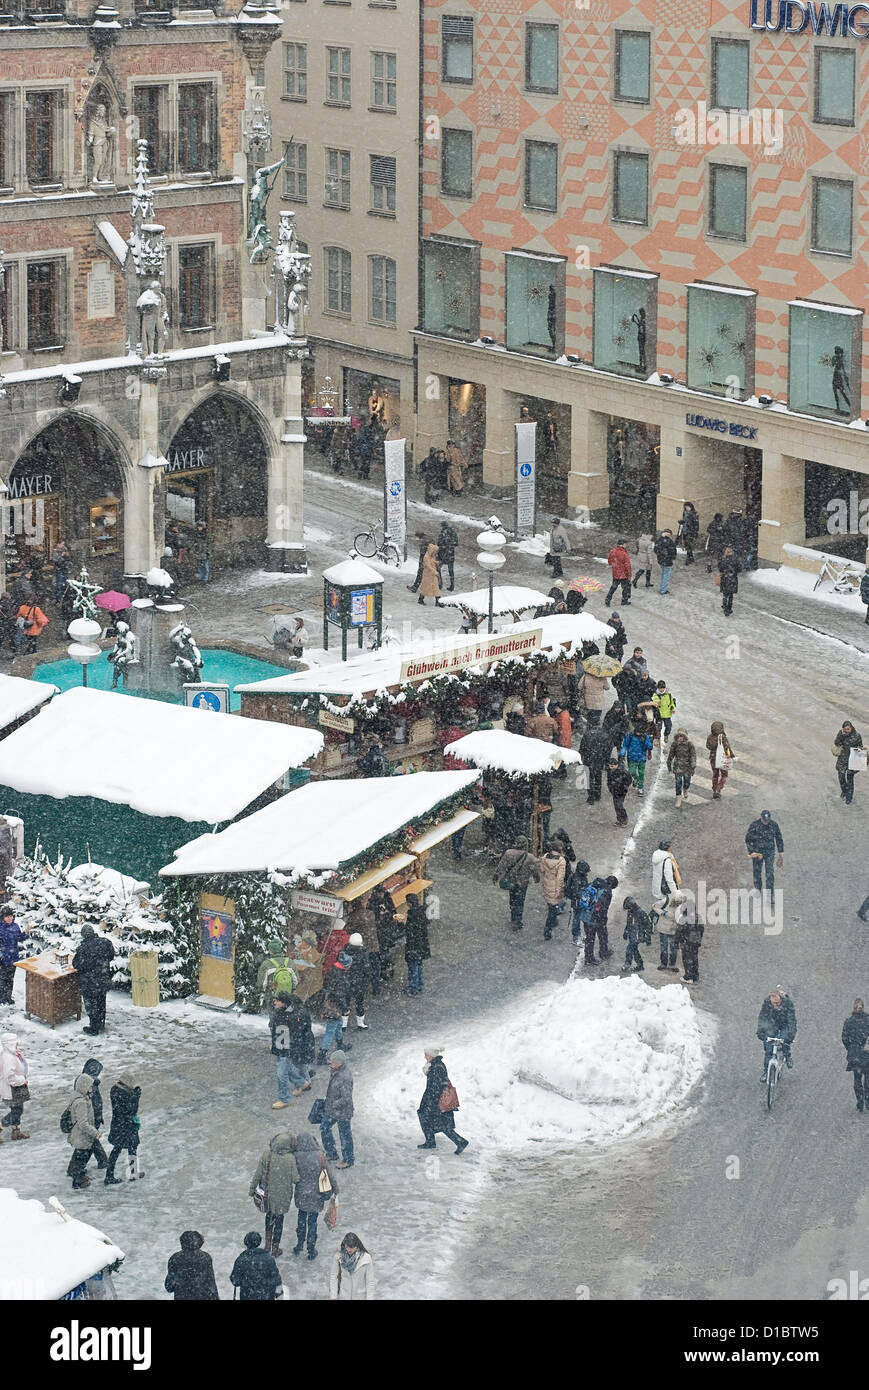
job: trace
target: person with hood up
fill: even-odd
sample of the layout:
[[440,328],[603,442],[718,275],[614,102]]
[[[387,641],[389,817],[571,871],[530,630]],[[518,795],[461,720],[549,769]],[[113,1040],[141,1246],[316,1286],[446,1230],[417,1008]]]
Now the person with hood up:
[[[354,1112],[353,1095],[353,1078],[346,1063],[344,1050],[338,1049],[328,1058],[331,1073],[324,1102],[323,1118],[320,1124],[321,1141],[326,1155],[342,1169],[354,1167],[355,1155],[351,1121]],[[336,1123],[343,1157],[339,1163],[333,1130]]]
[[683,968],[683,980],[687,983],[699,983],[699,950],[701,946],[704,932],[704,924],[693,903],[684,903],[676,908],[675,918],[677,927],[674,938],[677,948],[681,948]]
[[423,992],[423,962],[431,957],[429,938],[427,912],[418,894],[408,894],[406,899],[408,906],[406,922],[404,953],[408,973],[405,993],[415,997]]
[[169,1257],[164,1285],[166,1292],[173,1294],[175,1301],[220,1301],[211,1256],[202,1250],[204,1238],[199,1232],[189,1230],[181,1233],[179,1240],[180,1250]]
[[529,882],[533,879],[539,883],[540,875],[538,858],[530,853],[527,836],[522,835],[515,837],[513,848],[504,851],[493,873],[493,882],[508,890],[511,921],[513,930],[517,931],[522,930],[525,899]]
[[696,767],[696,749],[694,744],[690,741],[686,730],[682,728],[677,730],[667,756],[667,768],[675,777],[675,803],[677,810],[689,802],[688,793]]
[[644,781],[647,761],[651,758],[653,743],[651,735],[645,732],[643,724],[637,720],[633,730],[625,736],[620,751],[620,756],[627,761],[628,771],[639,796],[644,795]]
[[426,1086],[417,1111],[418,1117],[424,1136],[424,1143],[417,1145],[419,1149],[436,1149],[436,1133],[443,1133],[454,1143],[456,1155],[460,1155],[468,1147],[469,1141],[457,1133],[454,1120],[455,1109],[442,1109],[442,1103],[451,1104],[454,1091],[443,1058],[443,1047],[433,1044],[424,1050],[425,1060],[423,1070],[426,1080]]
[[107,937],[97,934],[93,926],[86,924],[81,929],[81,941],[73,957],[73,967],[79,974],[82,1000],[90,1022],[82,1030],[88,1034],[97,1035],[105,1030],[106,995],[111,983],[111,963],[115,955],[114,947]]
[[262,1238],[257,1230],[247,1233],[244,1239],[245,1250],[235,1260],[230,1276],[230,1283],[239,1290],[240,1301],[274,1301],[279,1298],[281,1286],[281,1276],[273,1256],[261,1248]]
[[[273,1109],[286,1108],[290,1102],[291,1090],[294,1097],[311,1088],[311,1083],[305,1069],[295,1063],[293,1056],[294,1046],[293,1025],[298,1026],[298,1010],[293,1010],[293,996],[284,991],[277,991],[269,1020],[271,1051],[276,1060],[276,1070],[278,1098],[272,1105]],[[311,1032],[311,1060],[313,1060],[313,1036]],[[310,1034],[310,1017],[308,1013],[307,1030]]]
[[720,799],[732,762],[735,757],[721,721],[716,721],[711,724],[710,733],[706,741],[712,775],[712,799]]
[[603,773],[609,761],[615,738],[614,728],[611,723],[587,727],[580,738],[579,752],[588,774],[587,804],[592,805],[601,799]]
[[353,933],[349,937],[344,953],[350,958],[348,969],[348,985],[355,1007],[356,1029],[365,1030],[369,1027],[365,1020],[365,998],[370,979],[370,965],[368,955],[364,945],[362,936],[358,933]]
[[84,1072],[75,1080],[73,1096],[67,1108],[70,1127],[66,1138],[73,1151],[66,1172],[72,1180],[73,1190],[89,1187],[90,1181],[85,1171],[88,1162],[93,1153],[94,1145],[99,1138],[99,1131],[95,1128],[91,1095],[93,1088],[93,1078]]
[[551,562],[552,568],[552,578],[557,579],[563,577],[563,558],[571,553],[571,548],[569,536],[565,526],[559,517],[555,516],[552,520],[549,541],[549,552],[545,558],[546,562]]
[[26,1091],[29,1066],[20,1049],[17,1034],[9,1032],[0,1035],[0,1100],[9,1104],[9,1109],[0,1122],[0,1143],[3,1128],[11,1128],[12,1140],[27,1140],[31,1136],[20,1127],[24,1104],[30,1096]]
[[652,567],[654,551],[654,538],[651,532],[646,531],[639,536],[634,545],[634,551],[637,558],[637,569],[633,579],[633,588],[636,589],[641,578],[645,573],[645,588],[652,588]]
[[725,525],[723,515],[719,513],[715,513],[712,521],[708,524],[706,533],[707,573],[712,573],[713,569],[717,564],[724,548],[724,541]]
[[686,501],[683,506],[683,512],[679,523],[678,534],[686,551],[686,566],[693,564],[695,560],[695,550],[699,534],[699,518],[693,502]]
[[621,662],[627,643],[627,635],[618,610],[613,610],[606,619],[607,625],[614,629],[613,635],[606,640],[605,647],[605,654]]
[[126,1150],[129,1156],[128,1177],[130,1181],[141,1176],[137,1156],[140,1139],[138,1114],[141,1090],[130,1073],[125,1073],[111,1089],[112,1118],[109,1133],[111,1147],[104,1185],[116,1185],[124,1180],[115,1177],[115,1167],[121,1152]]
[[[762,810],[759,818],[751,823],[745,837],[746,850],[752,861],[753,883],[755,889],[761,891],[763,887],[763,874],[765,870],[766,886],[771,898],[774,891],[774,867],[783,867],[783,839],[780,828],[769,810]],[[778,859],[774,858],[778,850]]]
[[6,905],[0,913],[0,1004],[13,1004],[13,992],[15,977],[16,963],[20,958],[20,944],[28,939],[26,931],[22,929],[15,919],[15,909],[10,905]]
[[[103,1128],[104,1109],[102,1096],[100,1088],[100,1077],[104,1066],[96,1059],[89,1059],[82,1068],[82,1072],[92,1077],[94,1085],[91,1094],[91,1099],[94,1115],[94,1125],[99,1130]],[[105,1170],[108,1165],[108,1157],[101,1142],[97,1140],[94,1144],[93,1150],[98,1169]]]
[[718,564],[719,585],[722,599],[722,610],[725,616],[731,616],[733,609],[733,599],[739,588],[738,576],[741,569],[740,561],[731,547],[727,545],[724,549]]
[[421,580],[419,589],[418,604],[424,605],[426,597],[434,597],[436,606],[442,606],[441,599],[440,567],[438,559],[439,549],[437,543],[433,542],[428,545],[423,559]]
[[254,1197],[259,1186],[263,1189],[265,1205],[265,1251],[277,1259],[283,1252],[280,1245],[285,1215],[293,1203],[294,1187],[300,1180],[300,1173],[295,1156],[296,1136],[290,1130],[273,1137],[268,1147],[262,1154],[249,1186],[249,1196]]
[[[318,1218],[325,1205],[333,1196],[338,1198],[339,1186],[332,1164],[312,1133],[305,1133],[297,1138],[295,1156],[300,1177],[296,1184],[294,1198],[297,1211],[296,1244],[291,1251],[295,1255],[300,1255],[306,1244],[309,1262],[317,1257],[316,1243]],[[321,1187],[321,1176],[325,1171],[330,1191],[324,1192]]]
[[845,720],[835,737],[832,751],[836,759],[836,771],[838,776],[841,797],[847,804],[851,804],[853,799],[855,771],[849,768],[850,753],[851,749],[863,749],[862,738],[849,720]]
[[644,963],[639,950],[639,943],[651,941],[652,924],[649,915],[640,908],[633,897],[626,897],[623,906],[627,913],[627,917],[623,937],[627,944],[625,962],[620,975],[625,976],[644,971]]
[[551,840],[547,842],[544,855],[539,860],[540,881],[542,894],[547,907],[547,912],[543,933],[543,940],[551,940],[553,927],[557,924],[560,906],[564,900],[564,886],[566,874],[566,860],[555,842]]
[[662,929],[659,925],[660,953],[659,970],[677,973],[676,959],[678,954],[674,930],[668,930],[666,920],[670,904],[675,905],[682,900],[679,892],[681,878],[677,862],[671,850],[672,840],[662,839],[652,857],[652,881],[651,886],[653,905],[660,919],[666,926]]
[[857,1112],[869,1111],[869,1029],[869,1015],[865,1014],[863,1000],[857,997],[854,1001],[851,1016],[844,1021],[841,1037],[842,1043],[846,1050],[846,1071],[853,1073],[853,1083]]
[[612,798],[617,827],[622,827],[628,823],[628,814],[625,808],[625,799],[633,783],[630,773],[614,754],[610,754],[607,772],[607,786]]
[[632,567],[630,557],[626,548],[626,542],[625,538],[620,538],[615,546],[610,549],[607,558],[607,563],[610,567],[612,580],[610,588],[604,601],[605,606],[609,607],[616,589],[621,585],[623,606],[630,605]]
[[343,1239],[339,1251],[334,1255],[330,1279],[330,1301],[363,1300],[372,1300],[375,1296],[374,1272],[370,1254],[358,1236],[352,1232],[348,1232]]
[[588,876],[590,872],[590,866],[587,861],[577,858],[569,872],[565,888],[565,894],[572,906],[571,925],[571,938],[574,946],[578,946],[582,936],[582,925],[579,904],[583,890],[588,886]]
[[792,1001],[782,988],[775,988],[763,1002],[759,1015],[756,1035],[764,1046],[764,1068],[760,1082],[766,1084],[768,1063],[772,1054],[772,1039],[779,1038],[784,1044],[784,1055],[787,1066],[792,1068],[791,1045],[795,1038],[797,1027],[795,1009]]
[[660,567],[660,575],[659,594],[668,595],[669,591],[668,587],[672,569],[677,555],[677,548],[670,529],[664,528],[654,545],[654,552]]

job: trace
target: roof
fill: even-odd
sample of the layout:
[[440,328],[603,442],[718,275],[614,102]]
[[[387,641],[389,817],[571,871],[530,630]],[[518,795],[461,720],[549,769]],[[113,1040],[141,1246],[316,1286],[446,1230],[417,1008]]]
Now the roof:
[[0,743],[0,782],[22,793],[60,798],[89,797],[127,806],[145,815],[213,824],[232,819],[289,769],[299,767],[321,750],[324,737],[316,730],[193,710],[177,705],[77,686],[55,697],[32,722],[12,733]]
[[[552,606],[553,602],[547,594],[527,587],[502,585],[493,587],[493,615],[518,612],[541,606]],[[462,593],[441,595],[441,606],[451,606],[466,609],[475,614],[488,615],[488,588],[482,588]]]
[[331,567],[323,572],[323,578],[333,585],[346,586],[369,585],[374,583],[383,584],[383,576],[360,560],[348,559]]
[[499,729],[475,731],[447,745],[444,753],[478,768],[496,770],[519,776],[531,776],[550,773],[565,763],[580,764],[582,760],[578,752],[532,737],[516,734]]
[[5,728],[32,711],[58,693],[58,687],[50,684],[8,675],[0,675],[0,729]]
[[160,870],[164,877],[271,871],[280,871],[298,879],[322,876],[324,880],[372,846],[415,821],[478,780],[478,772],[418,772],[385,778],[329,780],[309,783],[216,834],[201,836],[178,849],[174,862]]
[[124,1256],[124,1252],[95,1227],[73,1218],[65,1219],[53,1210],[46,1210],[40,1201],[22,1199],[12,1188],[0,1188],[0,1298],[33,1301],[55,1301]]

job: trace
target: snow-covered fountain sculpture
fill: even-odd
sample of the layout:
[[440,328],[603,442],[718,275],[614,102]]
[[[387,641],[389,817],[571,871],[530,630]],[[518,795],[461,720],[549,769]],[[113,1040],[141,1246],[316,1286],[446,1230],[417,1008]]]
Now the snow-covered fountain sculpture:
[[126,685],[129,690],[160,698],[177,698],[185,683],[198,682],[201,678],[202,656],[183,617],[186,606],[177,598],[177,581],[165,570],[155,567],[145,576],[149,596],[134,600],[133,609],[138,660],[125,671]]

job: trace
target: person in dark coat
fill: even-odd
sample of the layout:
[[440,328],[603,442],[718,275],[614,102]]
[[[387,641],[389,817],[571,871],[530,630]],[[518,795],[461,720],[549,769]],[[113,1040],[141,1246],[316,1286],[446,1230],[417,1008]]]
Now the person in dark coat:
[[426,1077],[426,1087],[417,1112],[425,1141],[417,1147],[423,1149],[436,1149],[436,1133],[444,1133],[455,1145],[456,1154],[461,1154],[470,1142],[458,1134],[455,1128],[454,1118],[455,1110],[443,1111],[440,1107],[441,1095],[450,1082],[447,1070],[442,1057],[443,1049],[437,1045],[425,1050],[426,1063],[424,1070]]
[[615,755],[610,754],[607,772],[607,784],[608,790],[612,797],[617,826],[621,827],[628,823],[628,814],[625,808],[625,799],[633,784],[629,771],[618,759]]
[[711,573],[718,562],[724,547],[724,538],[725,526],[723,517],[721,513],[715,513],[713,518],[707,527],[707,573]]
[[427,913],[417,894],[407,894],[408,910],[406,924],[404,955],[408,970],[406,993],[414,996],[423,993],[423,962],[431,958]]
[[579,902],[582,891],[588,884],[588,875],[590,871],[590,866],[588,862],[581,859],[577,859],[565,882],[565,896],[572,904],[571,935],[574,946],[579,944],[582,933],[582,925],[579,915]]
[[615,630],[612,637],[608,638],[605,644],[605,654],[621,662],[627,643],[627,635],[618,611],[612,611],[605,622]]
[[12,1004],[16,965],[20,957],[20,944],[28,939],[27,932],[15,921],[15,909],[8,904],[0,913],[0,1004]]
[[[298,1137],[295,1154],[299,1175],[294,1194],[294,1200],[297,1211],[297,1242],[291,1252],[298,1256],[307,1243],[308,1260],[316,1259],[317,1225],[319,1215],[332,1195],[337,1197],[339,1189],[333,1166],[313,1135],[306,1132]],[[332,1192],[324,1194],[320,1189],[320,1176],[324,1170],[327,1175]]]
[[15,653],[15,642],[17,607],[14,606],[12,596],[7,592],[3,592],[0,596],[0,651],[6,650]]
[[580,613],[586,604],[587,599],[583,592],[577,588],[568,588],[564,598],[565,609],[568,614],[574,615]]
[[[429,536],[422,532],[416,532],[415,537],[419,544],[418,566],[415,579],[412,585],[407,586],[410,592],[416,593],[421,583],[424,557],[431,541]],[[422,475],[422,465],[420,471]]]
[[181,1249],[169,1258],[164,1286],[166,1291],[173,1294],[175,1301],[219,1301],[211,1256],[202,1250],[204,1239],[198,1231],[186,1231],[181,1233],[179,1241]]
[[89,1017],[89,1024],[82,1028],[84,1032],[95,1035],[105,1031],[105,1016],[106,994],[111,982],[110,964],[115,955],[114,945],[104,936],[98,935],[90,924],[82,926],[81,942],[73,957],[73,968],[79,973],[82,1001]]
[[441,525],[437,539],[438,549],[438,563],[446,567],[449,578],[448,591],[454,591],[454,568],[455,552],[458,542],[458,536],[456,532],[445,520]]
[[679,534],[686,551],[686,566],[695,563],[695,549],[699,534],[699,519],[694,503],[689,501],[684,503],[682,516],[679,523]]
[[720,590],[722,598],[722,610],[726,616],[731,616],[733,608],[733,598],[739,587],[738,575],[741,569],[740,563],[732,548],[728,545],[724,550],[718,565],[720,580]]
[[[752,860],[753,878],[754,888],[761,892],[763,886],[763,872],[765,869],[766,885],[771,897],[774,890],[774,867],[783,867],[783,838],[778,823],[774,821],[770,810],[762,810],[759,818],[751,823],[745,837],[746,849]],[[774,858],[778,850],[778,861]]]
[[589,935],[591,940],[592,964],[595,936],[597,937],[600,960],[602,962],[609,958],[613,953],[609,946],[608,937],[608,915],[614,891],[618,886],[618,879],[612,874],[603,879],[593,881],[601,884],[592,912],[590,925],[586,932],[585,955],[588,964]]
[[349,988],[355,1007],[356,1028],[365,1030],[369,1027],[365,1020],[365,997],[370,981],[370,962],[362,937],[359,933],[353,933],[349,938],[344,952],[351,960],[347,971]]
[[639,950],[639,943],[651,941],[652,924],[648,914],[642,910],[632,897],[626,897],[623,904],[627,917],[623,937],[627,944],[625,963],[620,975],[625,976],[644,971],[644,963]]
[[841,1037],[842,1043],[847,1050],[846,1070],[853,1074],[853,1083],[856,1100],[856,1109],[860,1112],[869,1111],[869,1051],[866,1046],[869,1042],[869,1015],[865,1014],[863,1000],[858,998],[854,1000],[852,1014],[844,1021]]
[[[275,995],[272,1009],[269,1016],[270,1040],[270,1052],[275,1058],[278,1098],[272,1105],[273,1109],[286,1108],[290,1101],[291,1094],[295,1097],[311,1087],[307,1066],[303,1068],[296,1066],[292,1056],[293,1037],[291,1028],[293,996],[285,991],[278,991]],[[308,1027],[310,1032],[310,1015]]]
[[109,1141],[112,1146],[104,1181],[105,1185],[115,1185],[124,1180],[115,1177],[115,1167],[121,1152],[126,1149],[130,1157],[131,1167],[139,1146],[138,1112],[141,1089],[127,1072],[111,1089],[112,1118],[109,1134]]
[[723,538],[726,546],[731,547],[741,564],[746,556],[749,540],[749,530],[746,518],[740,509],[733,509],[724,524]]
[[851,748],[863,748],[862,738],[856,730],[851,721],[845,720],[834,738],[834,748],[838,749],[836,760],[836,771],[838,776],[841,797],[847,804],[851,804],[853,797],[855,772],[849,769],[849,757]]
[[764,1046],[764,1070],[760,1081],[765,1083],[767,1079],[767,1066],[772,1053],[771,1043],[773,1038],[780,1038],[784,1044],[784,1055],[788,1067],[792,1067],[791,1046],[796,1034],[797,1026],[794,1004],[782,989],[774,989],[764,1001],[758,1017],[757,1036]]
[[865,623],[869,625],[869,569],[867,569],[861,579],[860,586],[860,599],[866,606],[866,612]]
[[[353,1167],[355,1158],[351,1121],[354,1112],[353,1095],[353,1078],[346,1064],[345,1052],[341,1049],[336,1049],[328,1060],[331,1074],[325,1097],[323,1118],[320,1125],[321,1140],[326,1156],[343,1169]],[[337,1163],[338,1157],[333,1129],[337,1123],[343,1159]]]
[[664,529],[656,541],[653,548],[660,567],[660,574],[659,593],[666,596],[669,592],[668,588],[671,571],[677,557],[677,548],[670,529]]
[[273,1301],[278,1298],[281,1285],[281,1276],[273,1256],[260,1248],[263,1240],[259,1232],[251,1231],[244,1238],[245,1250],[237,1257],[230,1274],[230,1283],[239,1289],[240,1301]]
[[[82,1074],[90,1076],[93,1081],[93,1087],[91,1093],[91,1100],[94,1116],[94,1124],[97,1130],[101,1130],[103,1126],[104,1108],[99,1079],[104,1067],[97,1059],[90,1059],[83,1065]],[[108,1167],[108,1158],[101,1142],[98,1138],[93,1144],[93,1154],[97,1161],[97,1168],[103,1170]]]
[[291,1063],[298,1072],[308,1079],[301,1087],[300,1092],[310,1088],[310,1078],[316,1052],[310,1011],[302,1001],[291,995],[287,1007],[287,1022],[290,1036],[289,1054]]
[[704,925],[694,906],[688,903],[677,908],[676,917],[677,928],[675,934],[675,943],[677,948],[681,948],[683,967],[683,980],[687,983],[699,983],[699,952],[704,932]]
[[613,724],[586,728],[579,743],[579,752],[583,762],[588,770],[589,782],[586,804],[591,805],[600,800],[602,795],[602,783],[603,773],[608,763],[614,740]]

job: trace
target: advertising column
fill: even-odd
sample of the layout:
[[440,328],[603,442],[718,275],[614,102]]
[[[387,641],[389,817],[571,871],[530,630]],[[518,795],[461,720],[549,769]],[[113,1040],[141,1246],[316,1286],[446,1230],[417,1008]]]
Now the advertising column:
[[384,441],[385,472],[384,519],[385,531],[397,547],[404,561],[407,557],[406,485],[405,480],[405,455],[406,439]]
[[534,534],[536,518],[536,421],[515,423],[515,516],[514,531],[517,536]]

